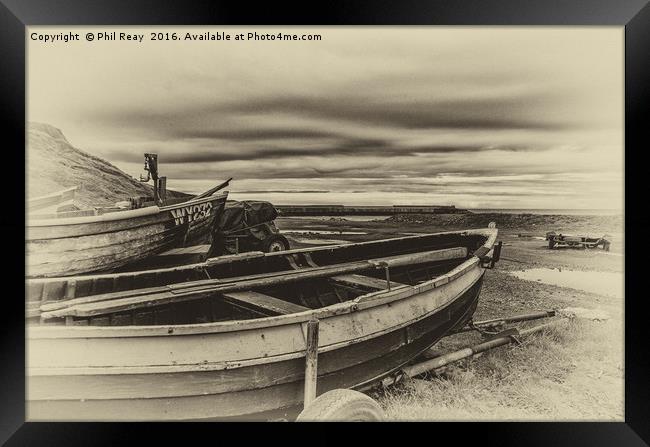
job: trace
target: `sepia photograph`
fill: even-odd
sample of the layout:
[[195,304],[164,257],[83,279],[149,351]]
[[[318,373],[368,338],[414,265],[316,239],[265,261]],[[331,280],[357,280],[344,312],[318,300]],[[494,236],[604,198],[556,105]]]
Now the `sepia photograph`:
[[625,144],[625,27],[618,26],[40,26],[26,27],[25,247],[25,419],[33,421],[625,421],[624,170]]

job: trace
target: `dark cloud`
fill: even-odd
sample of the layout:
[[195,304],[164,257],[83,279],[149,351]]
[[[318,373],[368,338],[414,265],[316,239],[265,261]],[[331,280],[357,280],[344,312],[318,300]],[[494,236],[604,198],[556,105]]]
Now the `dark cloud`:
[[268,129],[261,128],[253,129],[229,129],[182,128],[178,129],[172,129],[171,133],[173,137],[192,139],[219,139],[235,141],[265,140],[286,139],[305,139],[329,137],[335,136],[335,133],[312,129],[294,129],[296,128]]
[[[392,177],[398,178],[403,177],[398,183],[403,184],[411,182],[413,177],[435,177],[453,172],[457,169],[456,162],[421,162],[411,161],[393,165],[389,162],[378,162],[374,157],[365,157],[359,160],[349,161],[341,157],[335,157],[328,165],[321,159],[295,161],[299,168],[273,160],[269,163],[262,164],[257,160],[251,160],[240,166],[235,167],[216,164],[210,167],[199,164],[165,164],[165,172],[170,177],[184,179],[209,178],[226,178],[232,175],[236,179],[282,179],[287,178],[311,180],[315,178],[350,179],[379,179],[377,184],[385,183],[385,179]],[[485,168],[466,159],[466,167],[462,175],[491,175],[504,170],[499,171],[493,168]],[[532,167],[522,172],[540,172]],[[545,172],[557,173],[558,169],[546,169]]]
[[296,189],[298,190],[249,190],[231,191],[232,193],[247,194],[258,194],[279,193],[318,193],[316,194],[325,193],[330,193],[333,191],[325,190],[302,190]]
[[[489,151],[504,151],[513,152],[540,151],[548,149],[543,147],[534,148],[529,146],[483,146],[479,145],[437,146],[408,147],[396,142],[378,139],[357,139],[340,136],[338,142],[332,145],[307,147],[300,146],[283,148],[273,147],[266,143],[258,143],[256,148],[237,149],[220,140],[213,142],[214,148],[209,150],[203,149],[188,151],[182,150],[161,152],[161,157],[166,163],[179,164],[234,161],[273,160],[277,159],[303,157],[326,157],[365,156],[369,158],[369,169],[379,165],[371,161],[372,157],[390,158],[395,157],[456,153],[460,155],[470,153]],[[131,151],[111,151],[108,155],[113,161],[138,162],[141,158],[141,154]],[[314,171],[321,173],[343,172],[349,169],[344,167],[338,167],[334,169],[320,169],[313,167]],[[413,163],[418,164],[418,160],[414,158]],[[341,162],[345,162],[345,158],[341,158]]]
[[176,138],[218,138],[237,141],[248,140],[329,137],[333,132],[316,129],[285,128],[279,129],[264,129],[265,122],[258,123],[262,128],[249,129],[248,115],[258,115],[270,117],[276,115],[293,116],[299,119],[306,117],[363,125],[389,126],[400,129],[436,129],[440,128],[490,130],[521,129],[555,131],[580,126],[575,119],[573,123],[539,111],[560,100],[555,92],[532,92],[508,96],[504,95],[487,98],[423,99],[405,98],[401,100],[382,99],[354,93],[345,96],[329,95],[298,95],[255,96],[228,103],[211,103],[177,104],[161,110],[139,109],[130,105],[123,109],[99,110],[90,113],[97,119],[116,126],[135,127],[146,133]]
[[568,125],[567,121],[540,116],[530,116],[530,109],[552,101],[552,94],[523,94],[519,96],[471,99],[461,98],[450,100],[412,100],[394,101],[360,97],[355,95],[343,97],[309,97],[303,96],[258,98],[232,103],[227,106],[228,110],[243,113],[261,113],[270,114],[279,113],[300,115],[378,125],[387,125],[409,129],[453,128],[464,129],[523,129],[554,130],[565,129]]

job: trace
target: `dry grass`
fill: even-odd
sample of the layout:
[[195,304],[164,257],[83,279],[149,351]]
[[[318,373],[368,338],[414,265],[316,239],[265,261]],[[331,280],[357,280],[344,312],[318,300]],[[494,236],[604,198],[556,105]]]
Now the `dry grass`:
[[[510,345],[487,352],[479,357],[456,364],[441,374],[408,381],[374,395],[378,400],[391,420],[623,420],[623,356],[618,334],[622,331],[620,323],[615,320],[600,322],[585,320],[574,320],[568,323],[525,338],[520,346]],[[471,342],[466,334],[445,339],[445,351],[471,343],[478,343],[481,339],[475,334]]]

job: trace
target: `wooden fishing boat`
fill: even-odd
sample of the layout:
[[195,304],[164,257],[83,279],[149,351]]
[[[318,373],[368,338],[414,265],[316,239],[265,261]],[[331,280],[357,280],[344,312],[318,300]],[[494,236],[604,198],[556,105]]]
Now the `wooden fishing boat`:
[[305,371],[306,328],[310,320],[319,320],[318,353],[318,394],[337,388],[365,389],[418,356],[448,332],[467,323],[476,308],[485,268],[495,265],[501,246],[496,243],[496,228],[405,237],[352,244],[266,253],[247,253],[210,259],[204,263],[174,268],[87,277],[29,280],[27,296],[31,303],[27,331],[27,420],[164,420],[228,418],[257,420],[297,413],[302,402]]
[[54,277],[112,270],[175,247],[203,243],[211,237],[216,217],[223,209],[228,193],[222,192],[197,197],[174,204],[147,206],[135,209],[113,208],[84,212],[61,213],[44,217],[28,215],[26,228],[27,277]]

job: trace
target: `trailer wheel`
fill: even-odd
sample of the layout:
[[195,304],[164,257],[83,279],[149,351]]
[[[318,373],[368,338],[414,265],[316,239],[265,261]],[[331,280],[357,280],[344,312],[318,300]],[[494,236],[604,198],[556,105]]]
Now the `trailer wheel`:
[[377,402],[368,396],[357,391],[346,389],[336,389],[325,393],[317,398],[306,408],[301,412],[296,421],[300,422],[313,421],[331,421],[364,422],[380,421],[384,420],[384,415],[383,411]]
[[279,234],[272,234],[267,237],[262,243],[262,250],[267,253],[288,250],[290,247],[288,240],[283,236]]

